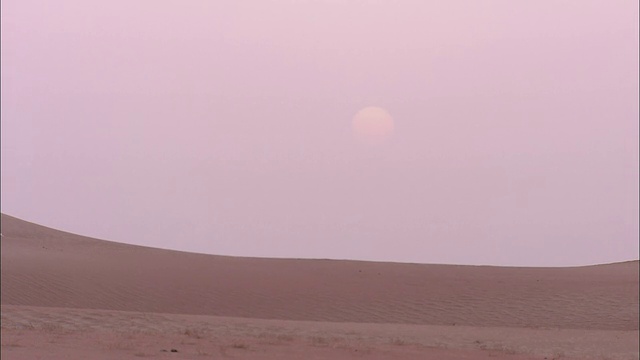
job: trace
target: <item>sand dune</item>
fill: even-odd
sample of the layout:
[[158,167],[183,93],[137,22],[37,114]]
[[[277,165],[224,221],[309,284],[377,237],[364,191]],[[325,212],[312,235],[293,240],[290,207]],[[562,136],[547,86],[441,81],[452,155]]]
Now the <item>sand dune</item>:
[[[254,322],[277,321],[264,325],[265,329],[293,321],[300,324],[347,323],[351,326],[404,326],[405,335],[438,329],[439,334],[450,334],[449,341],[439,340],[441,344],[467,351],[483,348],[469,339],[501,329],[536,332],[520,337],[540,340],[540,331],[573,331],[571,339],[579,339],[575,332],[603,336],[617,334],[615,339],[625,339],[626,349],[618,358],[634,357],[639,324],[638,297],[638,262],[567,268],[530,268],[409,264],[350,261],[245,258],[204,255],[134,246],[82,237],[33,224],[2,214],[1,297],[3,317],[3,335],[14,336],[21,327],[21,316],[31,313],[28,323],[34,324],[50,309],[51,314],[59,314],[62,307],[88,313],[95,310],[104,318],[104,311],[168,314],[196,315],[202,318],[244,318]],[[543,356],[546,350],[522,343],[514,353]],[[389,358],[416,358],[405,347],[402,357],[398,352]],[[410,343],[434,348],[438,344],[413,339]],[[76,327],[72,331],[82,331],[78,321],[71,321]],[[457,337],[466,341],[453,341],[457,330],[463,332]],[[338,355],[319,354],[320,358],[334,358]],[[369,341],[370,346],[385,346]],[[3,344],[3,358],[8,348]],[[294,337],[292,343],[303,341]],[[592,339],[583,344],[594,344]],[[477,353],[468,358],[479,358]]]

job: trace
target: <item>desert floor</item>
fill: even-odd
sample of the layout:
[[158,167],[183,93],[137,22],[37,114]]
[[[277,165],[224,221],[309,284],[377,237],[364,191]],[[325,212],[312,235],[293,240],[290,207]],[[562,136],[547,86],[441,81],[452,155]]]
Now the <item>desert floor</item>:
[[241,258],[196,254],[127,245],[83,237],[35,225],[3,214],[1,246],[1,359],[121,359],[134,358],[213,359],[613,359],[639,359],[638,322],[638,262],[567,268],[509,268],[505,267],[408,264],[349,261]]

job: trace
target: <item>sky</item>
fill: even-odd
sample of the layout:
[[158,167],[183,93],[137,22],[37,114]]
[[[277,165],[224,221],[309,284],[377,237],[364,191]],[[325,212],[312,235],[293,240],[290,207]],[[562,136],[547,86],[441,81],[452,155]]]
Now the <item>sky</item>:
[[[638,0],[557,0],[525,1],[499,0],[279,1],[273,0],[167,1],[2,0],[1,8],[1,212],[32,222],[88,236],[155,247],[236,256],[350,259],[403,262],[522,266],[571,266],[639,259],[639,209]],[[358,142],[351,129],[354,115],[369,106],[384,108],[393,119],[393,133],[376,143]]]

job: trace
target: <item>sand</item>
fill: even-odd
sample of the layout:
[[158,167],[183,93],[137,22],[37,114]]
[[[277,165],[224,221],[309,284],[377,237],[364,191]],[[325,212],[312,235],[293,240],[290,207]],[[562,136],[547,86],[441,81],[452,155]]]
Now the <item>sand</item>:
[[566,268],[529,268],[389,263],[351,261],[243,258],[197,254],[143,247],[87,238],[39,226],[2,214],[1,267],[2,359],[99,359],[154,358],[195,359],[208,358],[267,359],[638,359],[639,300],[638,295],[639,265],[637,261],[603,265]]

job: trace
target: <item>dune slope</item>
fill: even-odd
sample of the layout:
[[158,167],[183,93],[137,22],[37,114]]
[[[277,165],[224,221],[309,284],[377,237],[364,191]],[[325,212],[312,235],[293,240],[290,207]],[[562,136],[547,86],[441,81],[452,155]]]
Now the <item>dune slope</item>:
[[310,320],[314,321],[503,327],[529,327],[616,330],[638,330],[638,262],[569,268],[519,268],[387,263],[348,261],[245,258],[205,255],[134,246],[83,237],[32,224],[3,214],[1,221],[1,304],[6,305],[95,309],[290,320]]

